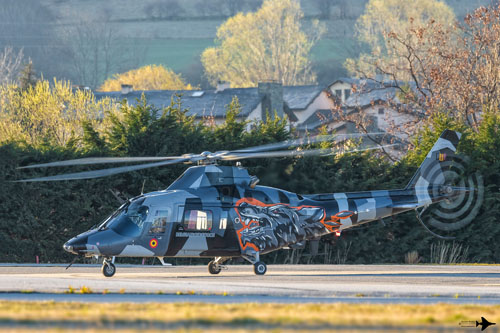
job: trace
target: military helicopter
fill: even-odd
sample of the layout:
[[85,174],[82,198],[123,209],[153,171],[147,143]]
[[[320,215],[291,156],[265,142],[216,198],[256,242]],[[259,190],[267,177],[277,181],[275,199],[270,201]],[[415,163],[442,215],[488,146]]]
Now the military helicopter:
[[[267,271],[266,265],[259,256],[285,247],[289,247],[333,233],[339,235],[343,230],[410,210],[424,209],[437,202],[451,202],[458,197],[462,202],[468,193],[474,192],[471,187],[453,186],[446,183],[449,163],[453,158],[461,134],[445,129],[413,177],[404,189],[341,193],[302,195],[275,188],[257,185],[259,179],[251,174],[237,162],[236,166],[219,165],[218,161],[234,161],[251,158],[264,158],[286,156],[329,155],[333,150],[318,149],[302,150],[283,150],[306,143],[315,143],[332,139],[324,136],[312,138],[307,141],[296,140],[232,151],[206,152],[173,157],[87,158],[33,165],[24,168],[154,161],[150,163],[22,180],[19,182],[56,181],[97,178],[131,171],[182,163],[198,163],[188,169],[165,190],[147,193],[128,200],[101,224],[67,241],[63,246],[64,250],[79,256],[103,256],[102,274],[111,278],[116,272],[114,257],[157,257],[163,265],[165,257],[192,257],[213,258],[208,265],[209,274],[219,274],[228,259],[241,257],[253,264],[255,274],[262,275]],[[343,140],[354,136],[338,135],[335,140]],[[350,151],[374,149],[379,147],[369,147]]]

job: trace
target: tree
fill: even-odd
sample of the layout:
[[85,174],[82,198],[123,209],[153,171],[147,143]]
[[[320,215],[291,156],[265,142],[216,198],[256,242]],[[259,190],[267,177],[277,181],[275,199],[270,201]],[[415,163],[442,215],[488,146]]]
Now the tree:
[[140,61],[141,55],[133,52],[136,48],[124,46],[120,42],[120,37],[117,32],[106,19],[100,20],[96,20],[84,19],[68,32],[66,37],[71,51],[68,55],[72,64],[75,80],[78,84],[96,88],[107,78],[113,73],[121,71],[125,68],[135,67]]
[[61,61],[56,61],[66,49],[58,35],[56,24],[54,24],[55,18],[48,5],[38,1],[24,0],[2,0],[0,8],[0,49],[4,49],[4,47],[12,47],[17,50],[22,46],[24,56],[32,60],[36,64],[38,69],[44,73],[46,77],[50,77],[62,75],[66,69],[61,63]]
[[189,90],[193,89],[190,84],[186,84],[181,76],[172,71],[172,70],[161,65],[148,65],[120,74],[116,74],[111,78],[107,79],[99,89],[101,91],[119,91],[122,84],[128,84],[133,85],[133,88],[137,90]]
[[[346,64],[347,69],[353,74],[358,74],[363,71],[367,75],[375,75],[375,68],[370,64],[376,59],[384,58],[386,62],[393,62],[395,67],[399,66],[400,62],[398,55],[391,52],[395,47],[391,43],[390,34],[394,33],[404,38],[413,37],[409,30],[413,28],[422,26],[431,20],[439,23],[444,26],[452,26],[456,20],[452,9],[443,2],[438,0],[417,0],[413,1],[401,0],[370,0],[366,5],[365,11],[363,15],[359,17],[356,23],[356,33],[359,40],[369,46],[371,50],[371,54],[362,53],[357,60],[351,59],[347,59]],[[403,46],[398,45],[402,50]]]
[[244,1],[224,0],[219,0],[219,6],[221,7],[225,7],[226,11],[228,12],[229,16],[233,16],[237,14],[238,12],[242,11],[244,5]]
[[148,17],[155,19],[171,19],[178,18],[184,14],[185,12],[184,8],[181,6],[177,0],[163,0],[148,4],[144,7],[144,11]]
[[37,79],[35,70],[32,61],[30,60],[23,68],[19,74],[19,80],[18,78],[19,84],[21,89],[25,90],[36,85]]
[[12,47],[5,47],[4,50],[0,55],[0,85],[14,83],[17,79],[22,63],[23,59],[23,53],[21,49],[16,55]]
[[319,0],[314,3],[320,12],[320,17],[324,19],[328,19],[330,16],[331,7],[332,7],[334,0]]
[[302,29],[301,22],[303,13],[297,0],[266,0],[258,11],[245,14],[240,13],[229,19],[218,28],[216,42],[217,46],[205,50],[201,58],[207,75],[213,84],[219,81],[225,81],[230,82],[232,87],[247,87],[256,86],[259,81],[270,80],[278,81],[285,85],[307,84],[315,81],[315,75],[312,71],[309,56],[311,48],[320,37],[324,29],[317,21],[313,22],[310,34],[305,33]]
[[[452,26],[445,26],[435,21],[429,21],[426,25],[420,26],[411,25],[402,33],[391,32],[387,36],[388,54],[401,60],[396,64],[388,59],[373,60],[369,63],[378,73],[382,73],[386,79],[390,80],[390,85],[398,90],[398,97],[407,112],[416,109],[424,111],[426,118],[431,119],[436,114],[442,113],[459,121],[477,133],[481,124],[482,115],[486,112],[498,112],[500,101],[500,73],[498,69],[500,65],[500,6],[489,7],[481,7],[466,16],[462,24],[457,23]],[[410,134],[414,133],[418,126],[409,127]],[[375,81],[379,79],[375,77],[370,78]],[[360,71],[361,76],[366,74]]]
[[83,133],[82,122],[87,122],[98,128],[101,124],[100,119],[103,113],[111,110],[117,107],[116,103],[108,99],[97,101],[91,92],[87,90],[73,90],[69,82],[55,81],[51,84],[47,81],[37,81],[34,86],[29,86],[24,89],[19,89],[15,86],[0,86],[0,143],[18,141],[37,147],[42,145],[63,146],[69,143],[72,139],[80,137]]

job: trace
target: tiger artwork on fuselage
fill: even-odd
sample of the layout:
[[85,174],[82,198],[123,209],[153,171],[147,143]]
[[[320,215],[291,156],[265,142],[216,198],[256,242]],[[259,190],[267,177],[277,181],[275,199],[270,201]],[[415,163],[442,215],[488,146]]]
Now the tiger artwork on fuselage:
[[284,246],[302,241],[306,238],[319,237],[327,233],[337,231],[341,224],[339,217],[335,216],[327,218],[324,207],[312,206],[304,206],[294,207],[284,203],[270,204],[265,204],[253,198],[242,198],[236,204],[235,210],[237,214],[235,221],[235,227],[242,251],[250,248],[261,253],[265,253]]

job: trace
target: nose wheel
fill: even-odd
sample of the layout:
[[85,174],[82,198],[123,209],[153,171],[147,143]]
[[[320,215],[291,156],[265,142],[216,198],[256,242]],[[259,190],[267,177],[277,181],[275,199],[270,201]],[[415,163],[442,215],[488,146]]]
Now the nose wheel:
[[116,273],[116,269],[115,265],[111,262],[107,260],[104,260],[103,265],[101,270],[102,272],[105,277],[112,277]]
[[265,263],[261,261],[260,262],[260,257],[259,252],[251,252],[244,254],[242,257],[251,263],[254,267],[254,273],[257,275],[264,275],[267,271],[267,267]]

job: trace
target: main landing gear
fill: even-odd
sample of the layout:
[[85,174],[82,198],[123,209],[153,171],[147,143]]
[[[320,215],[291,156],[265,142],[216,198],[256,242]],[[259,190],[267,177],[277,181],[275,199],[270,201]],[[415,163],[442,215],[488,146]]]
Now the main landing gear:
[[220,273],[222,269],[227,269],[227,267],[222,264],[230,258],[216,257],[215,259],[209,262],[208,266],[208,270],[210,274],[218,274]]
[[108,258],[105,258],[103,262],[103,265],[101,269],[102,272],[105,277],[113,277],[116,272],[116,267],[113,262],[114,262],[114,257],[113,260],[112,260]]
[[[252,263],[254,267],[254,273],[257,275],[264,275],[267,271],[267,265],[263,262],[259,261],[259,254],[250,256],[248,255],[243,256],[243,258]],[[215,275],[220,273],[222,269],[227,269],[227,267],[222,264],[230,258],[217,257],[213,260],[208,263],[208,269],[209,273]]]

